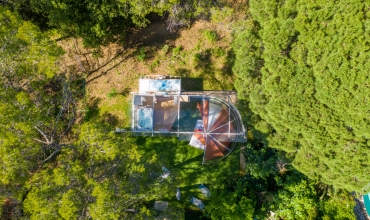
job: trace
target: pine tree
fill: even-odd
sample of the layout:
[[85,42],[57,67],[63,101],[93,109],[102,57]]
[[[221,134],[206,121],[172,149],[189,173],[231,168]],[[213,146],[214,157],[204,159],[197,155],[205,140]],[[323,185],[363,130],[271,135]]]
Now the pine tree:
[[254,124],[254,129],[266,132],[265,141],[271,147],[287,152],[293,160],[293,165],[300,171],[309,177],[343,189],[359,191],[370,182],[370,176],[364,171],[369,170],[370,148],[370,110],[369,102],[370,96],[369,61],[370,53],[368,52],[370,44],[369,27],[369,4],[359,0],[343,1],[302,1],[298,0],[278,1],[258,1],[250,0],[251,20],[245,27],[243,31],[236,34],[234,45],[236,56],[234,72],[238,77],[236,86],[241,97],[248,101],[249,106],[259,119]]

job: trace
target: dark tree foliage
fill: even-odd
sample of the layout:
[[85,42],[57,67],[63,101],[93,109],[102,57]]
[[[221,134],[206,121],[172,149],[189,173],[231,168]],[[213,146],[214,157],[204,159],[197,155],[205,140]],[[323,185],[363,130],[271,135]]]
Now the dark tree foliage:
[[[246,176],[238,180],[237,184],[231,183],[227,189],[233,189],[238,192],[241,192],[237,189],[244,189],[246,193],[243,194],[239,193],[239,196],[245,196],[249,199],[256,201],[254,208],[254,217],[258,219],[266,219],[272,214],[278,219],[356,219],[352,210],[354,205],[354,201],[349,192],[342,190],[336,190],[334,187],[309,179],[290,165],[282,152],[266,147],[262,143],[255,139],[251,139],[243,152],[246,158]],[[225,189],[223,197],[227,199]],[[244,211],[250,213],[249,208]],[[215,197],[219,200],[221,198]]]
[[370,181],[369,171],[370,149],[370,82],[369,75],[370,19],[369,2],[357,0],[343,1],[264,0],[260,1],[250,0],[251,17],[241,32],[236,34],[234,45],[236,57],[234,72],[238,78],[236,86],[240,96],[249,102],[249,106],[256,115],[254,128],[264,134],[265,141],[271,147],[287,152],[292,159],[295,168],[311,178],[342,189],[361,191]]
[[150,15],[154,14],[162,16],[168,15],[168,28],[172,30],[180,26],[189,25],[191,20],[196,17],[209,15],[210,9],[214,5],[214,2],[205,0],[188,0],[184,1],[176,0],[163,1],[149,0],[116,0],[112,1],[102,0],[59,0],[55,1],[43,0],[17,0],[4,3],[20,13],[25,19],[29,19],[38,24],[44,28],[55,28],[67,36],[81,37],[85,46],[94,48],[98,48],[109,43],[124,43],[125,38],[127,31],[130,27],[145,27],[150,21]]
[[244,155],[246,160],[246,170],[249,174],[255,178],[267,179],[270,175],[277,175],[278,173],[278,169],[276,164],[277,160],[277,156],[274,149],[263,146],[259,149],[255,149],[253,148],[251,143],[248,143],[246,147],[243,152]]
[[112,42],[124,39],[125,31],[132,21],[131,20],[129,15],[130,11],[130,5],[128,2],[114,1],[88,1],[83,0],[75,1],[65,0],[55,1],[31,0],[27,3],[33,12],[37,13],[47,18],[49,27],[57,28],[65,34],[78,37],[82,37],[85,45],[91,47],[97,47]]

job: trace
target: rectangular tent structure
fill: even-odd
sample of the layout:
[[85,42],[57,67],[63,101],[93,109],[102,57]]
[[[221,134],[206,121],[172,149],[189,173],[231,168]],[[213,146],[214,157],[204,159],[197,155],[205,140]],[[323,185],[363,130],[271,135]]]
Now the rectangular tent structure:
[[131,132],[133,135],[148,136],[171,136],[183,141],[190,141],[189,145],[196,147],[204,151],[203,163],[219,160],[227,156],[232,150],[236,142],[246,142],[245,130],[239,113],[234,105],[237,99],[235,91],[203,91],[181,92],[181,77],[159,76],[149,76],[140,78],[139,85],[139,93],[133,93],[132,106],[132,115]]

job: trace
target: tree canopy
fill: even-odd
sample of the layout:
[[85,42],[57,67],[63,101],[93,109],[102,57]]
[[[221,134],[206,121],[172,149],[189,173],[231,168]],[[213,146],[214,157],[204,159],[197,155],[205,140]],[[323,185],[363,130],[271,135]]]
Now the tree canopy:
[[[0,69],[0,172],[0,199],[11,198],[14,204],[21,204],[23,211],[22,216],[33,219],[50,219],[103,218],[107,219],[134,218],[145,205],[143,203],[161,196],[174,188],[168,185],[172,178],[164,180],[160,178],[162,165],[154,153],[149,157],[141,156],[136,149],[135,140],[123,135],[116,135],[112,126],[100,120],[94,119],[87,120],[81,125],[76,124],[76,100],[81,92],[75,82],[65,73],[61,73],[57,63],[64,51],[50,37],[49,32],[41,32],[39,28],[30,22],[23,20],[18,14],[0,6],[0,40],[1,44]],[[125,209],[134,210],[130,212]]]
[[56,62],[63,52],[54,42],[50,41],[46,33],[42,33],[38,27],[29,22],[22,20],[18,14],[12,12],[7,9],[0,6],[0,39],[1,45],[0,68],[0,111],[2,112],[0,116],[0,132],[1,140],[0,161],[2,172],[0,183],[5,184],[15,181],[24,180],[28,178],[30,170],[34,169],[37,162],[39,148],[43,144],[37,141],[40,134],[35,127],[50,123],[48,115],[52,109],[51,105],[47,106],[42,104],[60,97],[47,97],[43,91],[39,89],[46,85],[47,80],[53,78],[57,70]]
[[368,71],[370,69],[369,56],[370,39],[369,34],[369,3],[360,0],[342,1],[334,1],[268,0],[260,1],[250,0],[250,18],[246,23],[242,32],[236,33],[234,45],[236,56],[234,71],[238,78],[236,85],[239,95],[245,99],[254,113],[254,129],[260,133],[270,147],[285,151],[293,160],[293,166],[309,177],[343,189],[359,191],[370,182],[370,175],[364,171],[369,170],[370,148],[370,116],[369,107],[370,81]]
[[32,20],[46,28],[55,28],[66,36],[81,37],[85,46],[94,48],[98,48],[109,43],[118,43],[123,44],[128,30],[132,27],[144,27],[150,23],[151,17],[168,15],[168,27],[172,30],[178,26],[186,25],[190,23],[190,19],[200,15],[209,14],[209,10],[214,3],[204,0],[188,0],[184,1],[174,0],[164,1],[140,0],[93,1],[89,0],[81,0],[77,1],[65,0],[52,1],[44,0],[18,0],[13,2],[5,2],[10,6],[15,9],[25,17]]

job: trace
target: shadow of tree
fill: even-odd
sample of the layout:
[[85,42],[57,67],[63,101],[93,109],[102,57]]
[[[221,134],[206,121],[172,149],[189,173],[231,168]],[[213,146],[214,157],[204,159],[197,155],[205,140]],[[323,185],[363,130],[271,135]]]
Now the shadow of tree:
[[149,54],[155,54],[152,52],[156,51],[179,36],[179,31],[174,31],[172,32],[167,29],[167,25],[164,19],[158,19],[144,28],[132,28],[126,31],[125,42],[121,44],[117,44],[107,47],[103,47],[98,50],[94,49],[83,48],[81,45],[81,41],[77,40],[74,41],[72,59],[77,64],[67,67],[78,72],[82,72],[86,74],[87,79],[86,83],[89,83],[107,74],[128,59],[133,57],[136,55],[135,48],[146,47],[148,57],[145,59],[151,58]]
[[95,98],[88,104],[87,109],[85,113],[84,120],[85,121],[87,122],[96,117],[99,115],[99,108],[98,106],[101,101],[101,99],[99,98]]
[[168,30],[168,26],[165,19],[158,19],[153,22],[145,28],[139,29],[132,29],[127,32],[126,39],[126,46],[132,48],[138,47],[142,46],[151,47],[155,50],[159,49],[170,40],[176,39],[179,35],[181,29],[175,30],[177,31],[172,31]]
[[208,49],[204,51],[195,55],[195,69],[200,71],[200,77],[205,79],[206,80],[211,84],[220,86],[221,90],[225,89],[224,88],[224,83],[217,79],[216,76],[217,69],[212,61],[211,56],[212,58],[212,53],[211,49]]
[[134,53],[132,52],[127,52],[123,57],[120,55],[123,55],[125,51],[121,51],[108,61],[106,63],[91,71],[87,74],[87,77],[91,76],[92,74],[101,70],[115,60],[119,60],[116,64],[112,66],[108,69],[104,71],[103,71],[98,75],[86,81],[86,85],[87,84],[105,75],[110,71],[121,64],[122,63],[129,58],[134,56]]
[[203,155],[199,155],[197,156],[196,156],[190,159],[188,159],[180,163],[175,163],[173,167],[176,168],[184,167],[185,166],[190,164],[194,162],[201,162],[203,157]]
[[224,64],[223,62],[222,72],[225,73],[230,76],[233,75],[232,67],[234,66],[235,58],[235,54],[233,50],[229,50],[227,53],[227,54]]
[[99,119],[103,122],[105,122],[113,126],[117,126],[119,122],[119,121],[117,117],[107,112],[106,112],[101,116],[99,117],[102,119]]
[[131,88],[126,88],[128,87],[124,88],[124,90],[117,94],[123,95],[121,96],[126,96],[130,94],[131,90]]
[[202,91],[203,89],[203,78],[182,78],[181,81],[181,88],[186,91]]

